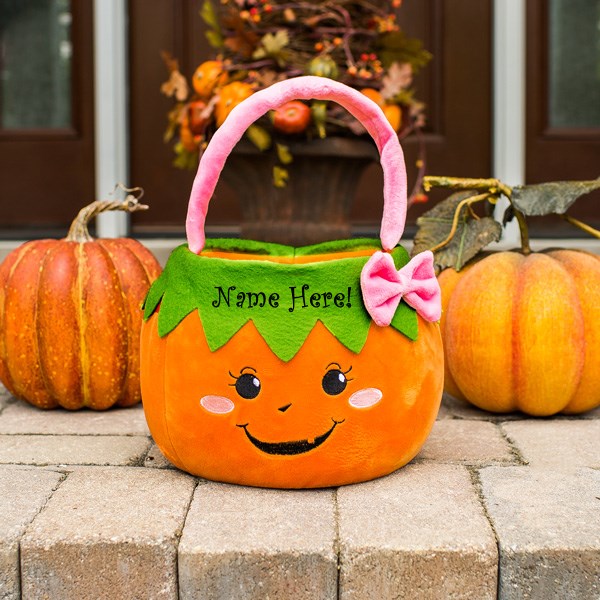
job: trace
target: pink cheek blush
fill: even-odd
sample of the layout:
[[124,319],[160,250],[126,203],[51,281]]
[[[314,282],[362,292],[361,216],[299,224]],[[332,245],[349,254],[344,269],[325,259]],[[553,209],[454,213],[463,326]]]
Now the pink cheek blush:
[[348,401],[350,405],[356,408],[367,408],[373,406],[381,400],[383,394],[378,388],[366,388],[361,390],[360,390],[351,395]]
[[201,398],[200,403],[203,408],[214,414],[226,414],[232,411],[235,407],[234,403],[229,399],[222,396],[208,395]]

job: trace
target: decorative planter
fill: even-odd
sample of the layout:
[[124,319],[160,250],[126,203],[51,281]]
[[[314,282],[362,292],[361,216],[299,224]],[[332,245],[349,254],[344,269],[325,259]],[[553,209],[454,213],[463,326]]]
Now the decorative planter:
[[296,142],[288,144],[294,160],[288,167],[290,177],[286,187],[278,188],[272,184],[273,167],[278,164],[274,151],[261,152],[246,140],[242,140],[229,158],[223,173],[223,179],[236,190],[241,204],[243,219],[241,235],[245,238],[299,246],[350,237],[349,215],[361,174],[370,163],[380,159],[373,143],[366,140],[336,137],[308,142]]

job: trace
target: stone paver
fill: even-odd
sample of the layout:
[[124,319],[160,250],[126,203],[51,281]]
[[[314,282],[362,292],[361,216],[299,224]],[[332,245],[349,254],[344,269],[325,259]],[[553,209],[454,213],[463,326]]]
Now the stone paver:
[[385,478],[371,482],[338,489],[339,537],[341,557],[340,600],[375,599],[379,600],[431,598],[484,600],[496,598],[497,576],[497,549],[495,539],[467,469],[461,466],[422,463],[408,466]]
[[214,483],[203,483],[197,488],[186,522],[179,548],[179,573],[181,599],[208,600],[234,599],[239,600],[321,600],[335,599],[337,592],[337,559],[334,548],[335,536],[334,501],[333,492],[328,490],[306,491],[265,490]]
[[418,461],[429,460],[440,462],[470,465],[483,465],[515,463],[516,459],[509,444],[503,436],[498,426],[488,422],[444,419],[436,421],[430,435],[416,459]]
[[113,408],[106,411],[94,411],[90,410],[68,411],[63,409],[41,410],[22,401],[17,401],[5,409],[0,416],[0,434],[38,434],[71,435],[150,435],[141,405],[129,408]]
[[177,599],[177,541],[196,482],[194,478],[174,471],[133,468],[81,468],[70,474],[29,528],[21,543],[21,561],[23,598],[46,598],[59,600],[173,599]]
[[60,473],[27,468],[0,467],[0,599],[5,600],[18,600],[20,596],[19,547],[20,539],[29,523],[34,519],[64,476]]
[[139,462],[146,453],[150,445],[150,439],[144,436],[86,436],[64,435],[59,436],[47,435],[0,435],[0,464],[59,465],[130,465]]
[[505,600],[566,600],[590,600],[600,598],[600,472],[585,468],[569,471],[557,471],[527,467],[489,467],[482,470],[480,475],[488,511],[498,537],[500,552],[500,599]]
[[170,463],[166,457],[162,453],[156,444],[153,442],[144,460],[144,465],[145,467],[161,469],[168,468],[172,469],[176,469],[176,467]]
[[579,466],[583,466],[600,468],[600,420],[529,420],[518,422],[506,423],[502,426],[507,435],[517,447],[525,460],[532,466],[542,466],[560,468],[569,468]]

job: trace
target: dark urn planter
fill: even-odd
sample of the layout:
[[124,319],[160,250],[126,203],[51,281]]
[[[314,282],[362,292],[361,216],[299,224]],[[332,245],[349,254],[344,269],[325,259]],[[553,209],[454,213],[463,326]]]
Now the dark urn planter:
[[361,174],[370,163],[380,159],[373,143],[367,140],[335,137],[287,144],[293,156],[293,162],[286,167],[290,175],[286,188],[276,188],[273,184],[273,167],[278,164],[274,151],[261,152],[246,140],[241,140],[229,158],[223,173],[223,179],[235,190],[241,204],[243,219],[241,226],[241,236],[245,238],[301,246],[330,240],[348,238],[350,234],[349,214]]

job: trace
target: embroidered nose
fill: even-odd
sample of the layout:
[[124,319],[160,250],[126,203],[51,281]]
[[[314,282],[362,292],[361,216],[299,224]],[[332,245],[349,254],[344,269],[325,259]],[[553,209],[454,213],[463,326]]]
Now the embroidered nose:
[[279,411],[284,412],[291,406],[291,403],[288,404],[278,408]]

